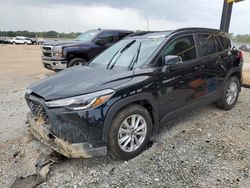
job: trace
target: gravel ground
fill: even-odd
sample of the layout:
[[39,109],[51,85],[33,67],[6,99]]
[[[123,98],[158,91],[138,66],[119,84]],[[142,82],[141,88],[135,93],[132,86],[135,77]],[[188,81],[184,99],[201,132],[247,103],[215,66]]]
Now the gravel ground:
[[[51,167],[47,181],[38,186],[39,188],[56,187],[249,187],[250,183],[250,116],[249,112],[250,106],[250,90],[243,88],[237,104],[233,110],[229,111],[223,111],[218,109],[213,105],[198,109],[163,126],[158,128],[152,139],[153,145],[139,156],[126,162],[116,161],[109,157],[88,159],[68,159],[60,160]],[[1,121],[0,126],[0,183],[1,187],[9,187],[14,181],[17,176],[27,176],[36,173],[35,165],[41,153],[48,153],[50,149],[34,139],[28,132],[26,126],[26,114],[28,109],[23,98],[26,86],[53,73],[44,69],[41,67],[40,52],[40,48],[36,46],[0,46],[0,117]]]

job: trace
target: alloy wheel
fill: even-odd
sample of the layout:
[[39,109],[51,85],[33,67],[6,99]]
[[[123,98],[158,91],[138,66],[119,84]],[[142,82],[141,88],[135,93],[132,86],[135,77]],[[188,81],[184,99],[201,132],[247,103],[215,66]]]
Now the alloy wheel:
[[231,82],[229,85],[228,89],[227,90],[226,96],[226,100],[228,104],[228,105],[232,105],[235,101],[237,97],[238,92],[238,88],[236,82]]
[[118,142],[119,146],[123,151],[128,152],[132,152],[138,149],[143,143],[146,137],[147,133],[147,124],[145,120],[142,116],[137,114],[133,114],[124,120],[119,129],[118,134]]

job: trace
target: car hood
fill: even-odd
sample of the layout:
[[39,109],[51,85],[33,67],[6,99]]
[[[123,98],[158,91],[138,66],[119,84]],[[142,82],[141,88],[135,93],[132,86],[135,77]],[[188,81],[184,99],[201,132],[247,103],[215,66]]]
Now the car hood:
[[91,43],[88,43],[84,42],[73,40],[71,41],[52,41],[44,43],[43,46],[61,46],[66,47],[82,45],[87,45]]
[[120,85],[132,79],[133,75],[133,71],[125,71],[111,70],[95,68],[85,66],[72,67],[38,82],[30,86],[29,89],[34,93],[42,97],[46,100],[52,100],[66,98],[93,92],[105,89],[111,89],[118,85]]

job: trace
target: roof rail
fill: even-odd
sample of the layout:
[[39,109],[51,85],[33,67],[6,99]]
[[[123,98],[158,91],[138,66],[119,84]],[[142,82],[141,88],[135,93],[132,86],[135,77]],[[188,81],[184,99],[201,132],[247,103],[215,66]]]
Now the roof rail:
[[203,31],[214,32],[225,33],[222,31],[217,29],[209,28],[194,27],[187,27],[185,28],[181,28],[173,31],[173,33],[184,31],[191,31],[189,30],[196,31]]

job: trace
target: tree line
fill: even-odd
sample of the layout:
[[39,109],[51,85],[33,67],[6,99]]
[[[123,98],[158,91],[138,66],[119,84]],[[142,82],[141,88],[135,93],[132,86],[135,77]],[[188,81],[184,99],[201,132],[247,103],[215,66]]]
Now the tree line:
[[73,38],[77,37],[80,33],[81,32],[62,33],[61,33],[54,31],[35,32],[26,31],[0,31],[0,36],[5,37],[12,37],[21,36],[33,38],[39,37],[44,38]]
[[234,42],[243,43],[250,43],[250,34],[243,34],[239,35],[241,34],[233,35],[235,34],[230,34],[231,37]]
[[[77,37],[80,33],[80,32],[62,33],[61,33],[54,31],[35,32],[26,31],[0,31],[0,36],[10,37],[23,36],[33,38],[39,37],[46,38],[67,38],[71,39]],[[235,42],[240,43],[250,43],[250,34],[239,34],[235,35],[232,33],[229,34],[229,35],[231,39]]]

